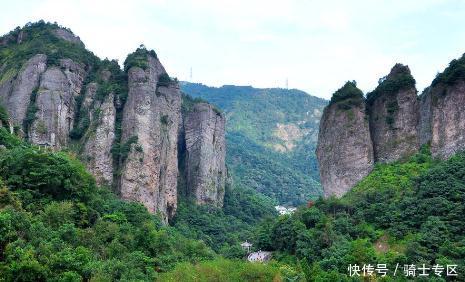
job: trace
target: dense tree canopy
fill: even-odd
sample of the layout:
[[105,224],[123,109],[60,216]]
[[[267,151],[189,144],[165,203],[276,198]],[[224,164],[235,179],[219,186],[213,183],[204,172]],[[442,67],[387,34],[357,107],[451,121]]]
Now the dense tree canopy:
[[[369,264],[386,263],[390,268],[388,275],[392,276],[393,267],[397,264],[435,265],[458,264],[458,273],[464,273],[465,243],[465,224],[461,218],[465,211],[463,202],[465,198],[465,154],[459,154],[446,161],[433,161],[428,151],[425,147],[422,152],[411,158],[409,162],[377,165],[372,173],[360,182],[357,186],[341,199],[332,198],[317,201],[313,207],[300,209],[295,215],[280,218],[272,222],[264,222],[256,234],[256,240],[262,247],[282,254],[281,259],[297,256],[310,282],[323,279],[344,281],[349,279],[347,268],[350,264]],[[268,233],[272,235],[262,236]]]

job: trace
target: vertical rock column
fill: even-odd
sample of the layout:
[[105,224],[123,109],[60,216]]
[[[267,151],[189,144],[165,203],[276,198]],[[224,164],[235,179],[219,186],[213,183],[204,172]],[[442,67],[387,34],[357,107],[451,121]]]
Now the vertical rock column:
[[186,152],[185,160],[188,194],[196,200],[197,204],[209,204],[222,208],[225,190],[225,185],[227,174],[225,162],[226,149],[225,138],[225,120],[224,116],[213,108],[212,105],[205,103],[196,103],[193,108],[186,116],[184,121]]
[[[432,87],[429,93],[430,97],[426,96],[425,100],[430,103],[431,123],[431,151],[433,156],[445,159],[460,151],[465,150],[465,80],[459,79],[448,85],[440,83]],[[425,102],[425,108],[429,105]]]
[[340,197],[349,190],[372,170],[374,162],[373,149],[370,134],[368,120],[363,93],[356,86],[354,82],[348,82],[334,94],[329,105],[325,109],[320,124],[320,128],[317,149],[316,153],[319,163],[321,183],[324,189],[325,198],[333,195]]
[[133,67],[129,69],[128,74],[129,93],[123,113],[121,146],[129,147],[129,153],[122,162],[120,181],[120,192],[123,199],[141,202],[152,213],[159,212],[165,221],[174,216],[177,206],[177,177],[178,173],[177,158],[177,140],[181,101],[181,96],[178,85],[171,83],[160,86],[159,81],[160,76],[166,76],[166,72],[158,59],[147,55],[147,68]]
[[34,56],[26,62],[20,70],[16,78],[12,77],[10,81],[5,81],[5,83],[0,86],[0,101],[8,111],[13,124],[22,128],[23,122],[26,117],[27,112],[30,102],[32,93],[38,88],[41,75],[46,70],[46,56],[42,54],[39,54]]
[[79,94],[86,74],[84,70],[84,66],[67,59],[61,59],[59,68],[55,66],[48,67],[46,71],[42,74],[39,88],[36,95],[36,117],[29,130],[29,138],[30,142],[40,145],[49,146],[55,149],[60,149],[68,145],[70,131],[73,127],[76,107],[75,106],[75,97]]
[[408,67],[397,63],[392,69],[390,73],[372,93],[368,94],[369,111],[371,136],[373,141],[374,156],[376,162],[387,163],[402,159],[414,154],[418,151],[419,147],[418,127],[419,121],[419,104],[417,100],[417,92],[415,86],[415,81],[411,75]]
[[[98,184],[111,186],[113,179],[113,160],[111,150],[115,136],[115,124],[116,110],[114,104],[114,94],[110,93],[105,98],[103,102],[95,102],[92,111],[90,114],[90,127],[85,136],[86,140],[84,148],[84,153],[86,157],[86,161],[85,162],[88,169],[95,177]],[[95,88],[91,87],[88,88],[88,92]]]

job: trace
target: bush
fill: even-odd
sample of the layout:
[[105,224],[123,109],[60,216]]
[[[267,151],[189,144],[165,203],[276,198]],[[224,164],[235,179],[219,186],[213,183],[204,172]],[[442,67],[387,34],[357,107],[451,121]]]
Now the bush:
[[8,151],[0,156],[0,173],[9,188],[13,190],[28,190],[43,196],[48,195],[55,199],[87,199],[92,196],[96,188],[94,180],[82,164],[64,153],[51,153],[34,148],[15,148]]
[[355,81],[347,81],[344,86],[337,90],[333,95],[330,101],[330,105],[339,102],[346,101],[352,105],[357,105],[363,102],[364,97],[363,96],[363,92],[359,89],[358,89]]
[[194,265],[188,263],[180,264],[171,272],[164,274],[159,277],[159,281],[242,281],[281,281],[281,275],[278,268],[272,265],[260,264],[252,264],[247,262],[236,260],[232,260],[216,259],[218,260],[209,261]]
[[[398,64],[393,67],[399,70],[390,77],[386,77],[381,79],[379,84],[375,90],[367,94],[367,101],[370,106],[377,98],[382,96],[386,96],[390,99],[396,99],[392,96],[402,90],[414,88],[416,82],[407,67]],[[393,114],[392,107],[388,107],[388,114]],[[397,101],[391,101],[391,103],[395,102],[397,105]]]
[[431,86],[435,86],[441,83],[443,83],[447,85],[451,85],[455,83],[457,80],[461,79],[465,79],[465,53],[464,55],[458,59],[455,59],[450,62],[448,67],[441,73],[439,73],[433,81]]
[[9,122],[9,116],[5,108],[0,104],[0,123],[4,126],[2,127],[8,128]]
[[141,45],[140,47],[136,49],[136,51],[128,55],[124,63],[124,72],[128,72],[130,68],[134,67],[138,67],[143,69],[145,70],[148,66],[148,56],[152,56],[153,58],[157,58],[157,56],[154,50],[150,50],[150,51],[145,48],[145,46]]

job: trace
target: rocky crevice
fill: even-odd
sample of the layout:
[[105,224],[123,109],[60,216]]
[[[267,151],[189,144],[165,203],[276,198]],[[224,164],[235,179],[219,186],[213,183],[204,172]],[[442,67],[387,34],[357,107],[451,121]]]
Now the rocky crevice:
[[221,207],[223,204],[227,174],[225,163],[226,150],[225,145],[225,120],[224,116],[210,105],[205,103],[199,103],[194,105],[193,109],[187,113],[184,119],[184,131],[186,151],[185,160],[185,170],[189,196],[194,199],[199,204],[208,204]]
[[106,185],[111,187],[113,180],[113,161],[111,149],[115,138],[115,125],[116,109],[114,105],[114,94],[110,92],[102,102],[95,103],[93,109],[90,113],[90,127],[87,132],[85,137],[86,141],[84,147],[85,162],[88,169],[96,178],[96,182],[100,185]]

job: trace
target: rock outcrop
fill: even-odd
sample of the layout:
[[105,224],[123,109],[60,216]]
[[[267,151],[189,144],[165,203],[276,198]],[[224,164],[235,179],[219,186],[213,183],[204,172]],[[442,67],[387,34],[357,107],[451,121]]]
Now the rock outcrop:
[[188,195],[195,199],[198,204],[208,204],[221,207],[223,203],[227,173],[225,162],[226,151],[225,136],[225,117],[211,105],[206,103],[198,103],[194,105],[192,110],[188,112],[184,118],[185,142],[186,149],[185,158],[185,169],[188,191]]
[[460,151],[465,150],[465,79],[460,79],[449,85],[439,84],[431,88],[424,100],[429,99],[431,110],[431,128],[431,152],[434,157],[445,159]]
[[[85,136],[86,140],[84,148],[85,162],[88,169],[95,177],[97,184],[111,186],[113,182],[113,174],[114,170],[113,165],[113,161],[111,149],[115,138],[115,127],[116,109],[114,105],[114,93],[109,93],[106,97],[103,102],[95,102],[93,109],[90,113],[90,127]],[[88,87],[88,93],[92,93],[94,87]]]
[[405,158],[417,152],[419,148],[418,128],[419,118],[419,104],[417,100],[417,92],[415,86],[415,81],[411,75],[408,67],[397,63],[392,69],[390,73],[379,85],[375,90],[367,95],[370,130],[373,146],[375,162],[386,163],[391,162]]
[[130,151],[121,168],[120,192],[123,199],[141,202],[152,212],[160,212],[165,220],[173,217],[177,207],[177,177],[178,173],[177,158],[177,144],[178,128],[181,106],[181,96],[178,86],[174,84],[164,85],[159,85],[159,78],[167,73],[156,57],[147,55],[147,68],[133,67],[128,70],[128,83],[129,89],[128,98],[124,108],[122,130],[122,142],[130,145]]
[[[9,56],[0,56],[0,107],[7,110],[11,119],[1,118],[0,126],[7,127],[34,144],[51,148],[55,150],[67,149],[75,153],[86,165],[88,169],[95,177],[98,184],[113,187],[123,199],[142,203],[150,212],[160,214],[163,221],[167,222],[175,215],[178,199],[178,181],[188,184],[189,195],[195,198],[198,204],[208,204],[222,207],[227,174],[225,163],[225,120],[222,114],[206,103],[195,104],[190,112],[183,117],[181,92],[177,81],[170,78],[154,52],[139,48],[127,58],[123,71],[116,61],[101,60],[85,49],[84,44],[70,31],[55,24],[39,22],[15,30],[0,38],[0,46]],[[29,43],[37,54],[26,57],[19,45]],[[180,175],[178,169],[181,163],[187,167],[186,174]],[[189,158],[179,158],[178,153],[178,143],[182,144],[181,155]]]
[[73,127],[76,107],[75,104],[75,97],[79,95],[85,75],[83,66],[68,59],[62,59],[60,62],[60,68],[54,66],[48,67],[41,77],[39,89],[37,91],[35,101],[36,112],[34,121],[28,130],[29,134],[29,139],[32,143],[44,146],[49,146],[58,149],[68,146],[69,134]]
[[76,36],[70,31],[64,28],[58,28],[53,31],[54,33],[57,37],[69,42],[81,45],[83,47],[84,47],[84,43],[82,42],[78,36]]
[[373,169],[374,161],[373,149],[371,139],[365,103],[362,92],[357,88],[354,82],[347,82],[342,88],[335,92],[329,105],[325,108],[320,125],[320,129],[317,148],[317,154],[320,170],[320,179],[324,189],[324,194],[327,198],[332,195],[339,197],[346,193],[350,189]]
[[[351,102],[347,102],[347,95],[342,95],[340,90],[333,96],[332,101],[325,110],[320,126],[320,132],[317,153],[320,166],[321,181],[323,185],[326,197],[333,194],[340,196],[350,189],[370,170],[373,164],[373,159],[366,155],[372,143],[375,162],[386,163],[405,159],[419,151],[420,146],[429,145],[433,157],[445,159],[465,149],[465,75],[465,55],[457,60],[453,60],[447,68],[435,78],[430,87],[426,88],[420,96],[416,96],[415,82],[407,66],[396,64],[389,75],[380,81],[379,86],[372,92],[368,94],[366,102],[360,94],[357,106]],[[368,104],[370,134],[363,128],[361,120],[365,119],[363,112],[365,103]],[[347,121],[352,120],[354,124],[360,124],[356,130],[350,130],[353,125]],[[355,106],[357,114],[350,112]],[[342,102],[342,107],[337,105]]]
[[46,67],[46,56],[42,54],[37,54],[28,60],[21,68],[16,76],[12,76],[6,79],[0,88],[0,101],[8,110],[9,116],[11,117],[13,124],[22,128],[30,102],[32,93],[38,88],[40,78]]
[[465,150],[465,80],[464,72],[465,64],[465,53],[462,57],[456,60],[452,60],[448,67],[434,79],[430,87],[426,88],[420,97],[420,120],[419,135],[421,144],[429,144],[433,157],[446,159],[458,152]]

